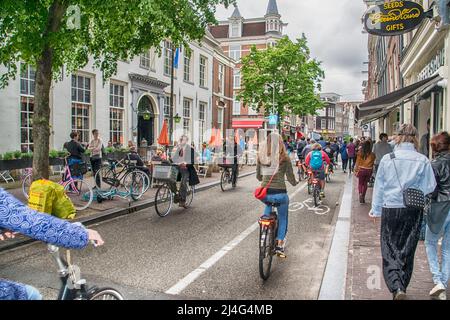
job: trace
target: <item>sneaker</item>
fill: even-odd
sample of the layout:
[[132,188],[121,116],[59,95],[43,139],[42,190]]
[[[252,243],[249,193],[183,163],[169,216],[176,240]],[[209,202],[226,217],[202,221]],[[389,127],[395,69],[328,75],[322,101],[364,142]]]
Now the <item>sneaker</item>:
[[179,203],[179,207],[182,208],[183,208],[187,209],[188,208],[185,201],[180,201]]
[[393,300],[405,300],[406,298],[406,293],[400,289],[398,289],[398,290],[394,292],[393,296]]
[[437,298],[437,300],[445,300],[443,301],[447,300],[447,295],[445,291],[441,293]]
[[324,192],[320,192],[320,196],[323,200],[325,197],[325,193]]
[[283,247],[279,247],[277,246],[275,250],[276,255],[281,258],[286,258],[285,251]]
[[442,293],[446,290],[443,284],[441,283],[439,283],[431,290],[429,295],[434,298],[436,298]]

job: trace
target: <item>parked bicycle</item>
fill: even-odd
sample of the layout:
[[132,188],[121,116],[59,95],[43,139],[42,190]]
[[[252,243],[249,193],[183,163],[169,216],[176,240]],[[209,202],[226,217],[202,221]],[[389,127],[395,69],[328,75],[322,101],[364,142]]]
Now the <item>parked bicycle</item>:
[[81,273],[79,267],[71,263],[70,250],[67,250],[66,255],[67,259],[66,260],[61,257],[60,250],[59,248],[53,245],[48,245],[48,251],[52,256],[58,268],[58,272],[61,282],[61,287],[58,296],[58,300],[124,300],[124,299],[121,293],[115,289],[111,288],[98,288],[94,286],[90,288],[86,285],[86,280],[81,278]]
[[[161,165],[155,166],[154,173],[154,178],[162,183],[158,188],[155,197],[155,207],[157,214],[161,217],[166,217],[170,213],[174,203],[178,203],[179,199],[180,183],[177,183],[177,179],[179,170],[178,165],[173,164],[171,165]],[[189,183],[187,186],[187,195],[185,204],[185,208],[188,208],[192,203],[194,198],[195,190],[195,186],[189,186]]]
[[[131,197],[135,201],[139,200],[148,190],[150,186],[150,178],[146,173],[135,166],[136,162],[134,161],[129,161],[124,159],[120,161],[108,159],[108,163],[102,166],[100,170],[96,173],[95,180],[97,188],[97,201],[100,202],[105,199],[111,199],[116,196],[123,198]],[[123,187],[125,191],[119,190]]]
[[[63,170],[62,179],[58,183],[63,186],[66,194],[70,199],[74,205],[74,206],[77,211],[81,211],[87,209],[91,204],[93,200],[94,196],[93,190],[91,186],[83,179],[73,177],[72,171],[79,171],[78,165],[73,166],[69,167],[67,158],[65,158],[65,165]],[[33,173],[31,168],[27,168],[25,172],[26,172],[22,181],[22,191],[26,199],[29,199],[29,192],[31,185],[33,181],[32,179]]]
[[267,280],[270,276],[273,258],[276,254],[276,236],[278,232],[278,216],[275,209],[281,205],[274,203],[267,203],[272,206],[272,211],[269,217],[262,216],[259,220],[260,229],[259,238],[259,271],[260,275],[263,280]]

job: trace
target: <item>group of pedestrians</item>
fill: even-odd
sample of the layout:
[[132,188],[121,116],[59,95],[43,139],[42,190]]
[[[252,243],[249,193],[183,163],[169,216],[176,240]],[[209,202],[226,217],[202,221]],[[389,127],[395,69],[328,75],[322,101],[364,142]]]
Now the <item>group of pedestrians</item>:
[[[413,273],[415,252],[419,241],[423,217],[427,214],[427,224],[425,244],[429,264],[435,286],[430,290],[430,296],[437,299],[446,300],[446,293],[450,272],[450,158],[449,150],[450,146],[450,138],[447,132],[440,133],[429,139],[433,158],[432,162],[424,155],[420,153],[417,128],[409,124],[403,124],[392,142],[393,150],[385,135],[380,136],[380,140],[374,147],[374,153],[370,154],[367,141],[363,143],[363,147],[358,157],[362,159],[357,164],[359,179],[365,181],[368,176],[372,160],[377,171],[373,193],[373,199],[369,215],[374,218],[381,217],[381,251],[383,263],[383,273],[386,284],[396,301],[405,299],[407,289]],[[442,236],[441,260],[438,253],[438,241]],[[428,198],[431,204],[426,205]]]

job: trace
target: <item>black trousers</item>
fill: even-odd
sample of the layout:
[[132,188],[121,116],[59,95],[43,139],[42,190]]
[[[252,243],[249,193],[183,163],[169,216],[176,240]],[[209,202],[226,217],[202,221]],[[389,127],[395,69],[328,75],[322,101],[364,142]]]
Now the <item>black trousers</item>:
[[96,179],[96,185],[99,189],[101,186],[101,177],[99,176],[96,177],[96,173],[100,170],[102,163],[102,159],[100,158],[90,158],[91,165],[93,174]]
[[238,164],[234,164],[232,168],[233,177],[232,182],[233,185],[236,185],[239,173],[239,166]]
[[383,261],[383,273],[385,282],[391,293],[393,293],[399,289],[405,292],[410,282],[413,273],[415,252],[418,244],[423,216],[423,210],[407,209],[383,208],[381,223],[381,249]]

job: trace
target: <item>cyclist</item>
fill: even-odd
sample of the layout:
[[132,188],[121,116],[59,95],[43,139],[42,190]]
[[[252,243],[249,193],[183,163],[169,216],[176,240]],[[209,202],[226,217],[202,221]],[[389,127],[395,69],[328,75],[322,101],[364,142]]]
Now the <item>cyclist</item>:
[[[280,257],[285,257],[285,242],[288,224],[289,199],[285,182],[286,176],[291,185],[296,186],[298,183],[293,172],[291,162],[281,136],[277,133],[273,133],[268,136],[266,141],[261,144],[257,159],[257,179],[262,182],[262,187],[266,187],[272,179],[268,189],[266,198],[262,201],[267,205],[264,213],[264,217],[269,217],[272,211],[272,204],[279,204],[278,211],[278,217],[279,225],[277,237],[276,252]],[[263,171],[267,171],[268,174],[264,174]]]
[[320,144],[317,143],[312,146],[312,150],[307,156],[305,162],[308,167],[310,167],[316,177],[319,181],[321,189],[321,193],[320,194],[321,198],[325,198],[325,192],[324,194],[325,186],[325,172],[327,167],[325,167],[325,162],[329,166],[331,162],[328,156],[322,149]]
[[300,141],[298,142],[297,147],[297,155],[300,161],[303,159],[301,158],[305,159],[302,156],[303,149],[307,146],[308,142],[307,144],[305,137],[302,137]]
[[[87,229],[79,223],[70,223],[50,215],[41,213],[31,209],[20,202],[7,192],[0,188],[0,240],[4,240],[4,238],[14,238],[15,233],[17,232],[34,239],[71,249],[81,249],[87,246],[89,241],[93,241],[98,245],[103,245],[104,242],[99,234],[93,230]],[[31,286],[2,279],[0,279],[0,300],[41,300],[42,296],[38,290]]]
[[238,157],[242,154],[242,150],[240,146],[240,145],[235,142],[235,138],[233,134],[232,134],[227,137],[227,138],[224,144],[224,163],[226,162],[226,158],[233,158],[233,164],[232,169],[233,179],[232,184],[233,188],[236,187],[239,170]]
[[[187,190],[188,182],[190,186],[198,185],[200,182],[196,171],[194,166],[195,162],[195,151],[188,142],[189,142],[189,138],[185,135],[182,135],[176,148],[172,155],[172,159],[173,163],[178,165],[180,170],[179,177],[181,174],[181,184],[179,192],[179,206],[187,209],[186,202],[187,194]],[[172,191],[176,194],[176,186],[171,184]]]
[[334,166],[336,165],[334,162],[335,156],[335,152],[332,147],[331,142],[328,141],[326,144],[326,146],[324,149],[325,152],[328,156],[330,160],[330,165],[329,163],[328,169],[330,172],[334,172]]

